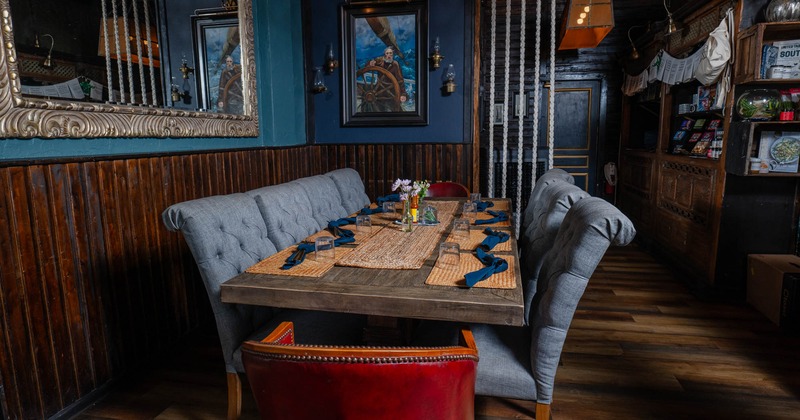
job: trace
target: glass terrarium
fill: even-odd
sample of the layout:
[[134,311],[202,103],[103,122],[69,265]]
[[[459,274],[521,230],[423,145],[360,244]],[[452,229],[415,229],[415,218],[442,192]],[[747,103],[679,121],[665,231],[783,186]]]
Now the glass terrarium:
[[781,107],[781,97],[778,91],[774,89],[753,89],[743,93],[736,102],[736,112],[743,120],[758,121],[766,121],[774,119],[780,111]]

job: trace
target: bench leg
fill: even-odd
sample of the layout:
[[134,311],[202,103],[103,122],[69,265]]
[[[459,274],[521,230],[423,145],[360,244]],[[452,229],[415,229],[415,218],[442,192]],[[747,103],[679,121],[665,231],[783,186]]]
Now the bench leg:
[[228,398],[228,407],[227,420],[236,420],[241,416],[242,396],[241,380],[237,373],[233,373],[227,372]]

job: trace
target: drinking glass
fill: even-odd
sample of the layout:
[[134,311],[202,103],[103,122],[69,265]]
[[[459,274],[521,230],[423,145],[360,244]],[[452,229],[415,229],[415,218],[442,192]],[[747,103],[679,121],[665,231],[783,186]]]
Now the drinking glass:
[[356,230],[360,233],[364,233],[368,234],[371,233],[372,226],[371,219],[370,215],[357,215],[356,218]]
[[390,220],[395,220],[396,218],[396,203],[394,202],[385,202],[382,204],[383,214],[384,218]]
[[462,218],[458,218],[453,221],[453,233],[455,237],[462,238],[468,238],[470,234],[470,223],[468,219]]
[[315,239],[315,261],[320,262],[331,263],[335,263],[335,249],[334,238],[331,236],[321,236]]
[[439,251],[439,256],[437,260],[437,267],[444,269],[453,269],[458,267],[460,262],[460,247],[458,243],[452,242],[445,242],[440,244]]
[[474,193],[471,193],[470,196],[470,201],[474,203],[477,203],[481,201],[481,194],[478,192]]
[[468,219],[470,223],[474,222],[477,216],[477,207],[475,202],[469,201],[463,204],[462,212],[462,216]]

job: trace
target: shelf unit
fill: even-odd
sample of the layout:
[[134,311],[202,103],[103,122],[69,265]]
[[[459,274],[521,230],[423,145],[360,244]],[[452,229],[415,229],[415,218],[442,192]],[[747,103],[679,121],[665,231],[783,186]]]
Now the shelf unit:
[[[683,272],[696,290],[704,290],[717,295],[744,300],[747,255],[753,253],[796,253],[798,175],[773,173],[754,176],[749,175],[749,160],[762,131],[800,131],[800,122],[739,122],[733,114],[736,91],[775,84],[779,86],[800,85],[797,80],[779,79],[760,80],[761,44],[778,40],[800,38],[800,22],[776,24],[758,24],[736,35],[737,45],[732,80],[740,85],[733,85],[723,109],[706,112],[678,113],[678,104],[691,102],[691,93],[700,83],[661,87],[657,123],[645,123],[657,126],[658,136],[655,148],[644,150],[640,136],[645,132],[636,98],[627,98],[623,103],[623,113],[617,205],[636,225],[639,241]],[[706,118],[721,119],[724,136],[722,153],[718,160],[668,153],[671,139],[683,118]],[[693,50],[695,44],[669,48],[670,55],[679,56]],[[687,26],[700,25],[704,11],[684,19]],[[727,3],[715,2],[708,5],[709,10],[727,8]],[[736,21],[740,19],[742,11],[740,3]]]
[[763,46],[772,42],[796,39],[800,39],[800,22],[779,22],[775,23],[758,23],[739,33],[736,37],[736,60],[734,64],[733,84],[754,83],[767,83],[784,82],[797,84],[800,80],[796,79],[764,79],[760,78]]

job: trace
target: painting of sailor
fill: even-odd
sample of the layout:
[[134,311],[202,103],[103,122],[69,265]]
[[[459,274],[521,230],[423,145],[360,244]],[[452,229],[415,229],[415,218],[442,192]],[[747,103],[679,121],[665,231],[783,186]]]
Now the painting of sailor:
[[363,3],[343,7],[345,75],[344,115],[345,125],[386,125],[425,124],[427,119],[426,73],[420,65],[426,63],[425,50],[422,46],[427,44],[426,30],[427,26],[425,2],[387,4],[378,2],[375,7],[365,7]]

